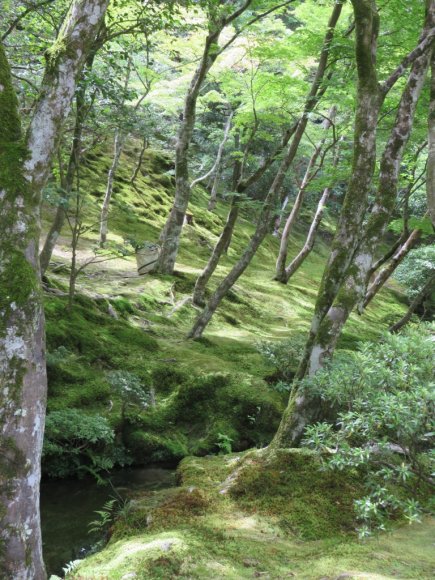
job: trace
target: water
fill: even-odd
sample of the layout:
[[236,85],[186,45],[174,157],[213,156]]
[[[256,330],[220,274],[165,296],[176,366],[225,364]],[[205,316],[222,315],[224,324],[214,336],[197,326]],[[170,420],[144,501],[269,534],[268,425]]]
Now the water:
[[[81,480],[46,480],[41,483],[41,518],[44,556],[48,574],[55,574],[62,575],[62,567],[67,563],[75,559],[82,559],[84,555],[99,538],[97,534],[88,534],[88,524],[99,517],[93,512],[102,508],[105,502],[116,495],[110,486],[99,486],[94,479],[83,479]],[[123,498],[128,496],[131,492],[146,490],[155,490],[175,486],[175,471],[156,467],[124,470],[112,473],[110,478],[114,487]]]

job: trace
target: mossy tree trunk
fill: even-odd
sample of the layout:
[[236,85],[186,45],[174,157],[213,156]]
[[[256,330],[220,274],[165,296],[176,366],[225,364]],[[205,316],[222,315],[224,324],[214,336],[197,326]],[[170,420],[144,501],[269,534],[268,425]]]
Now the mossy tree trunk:
[[429,212],[433,226],[435,227],[435,49],[432,54],[431,67],[431,79],[430,100],[430,104],[428,122],[428,141],[429,149],[427,167],[427,203]]
[[[225,278],[218,286],[196,321],[188,334],[188,338],[199,339],[222,300],[246,269],[266,236],[272,228],[275,210],[286,174],[293,162],[296,155],[306,127],[309,113],[313,110],[324,91],[323,82],[335,28],[341,13],[343,1],[336,1],[329,21],[322,48],[316,73],[306,100],[303,114],[295,126],[289,129],[288,134],[292,138],[265,199],[263,206],[257,221],[256,229],[242,255]],[[239,188],[246,187],[249,182],[256,178],[254,173],[248,181],[239,183]],[[267,161],[273,162],[273,159]]]
[[26,141],[21,132],[17,101],[12,84],[9,66],[3,47],[0,43],[0,115],[3,121],[0,137],[0,213],[2,220],[2,234],[0,238],[0,379],[1,383],[0,406],[0,519],[0,576],[6,580],[43,580],[46,576],[42,557],[39,502],[40,465],[45,417],[46,383],[44,327],[38,249],[39,251],[41,190],[47,179],[63,121],[69,112],[78,77],[91,42],[103,19],[109,0],[76,0],[70,7],[56,41],[46,55],[47,65]]
[[[400,101],[394,125],[381,158],[379,184],[374,206],[364,229],[363,223],[375,167],[376,128],[380,107],[387,93],[406,69],[402,63],[382,85],[378,85],[375,59],[379,20],[375,1],[353,0],[356,29],[356,56],[358,76],[357,105],[355,123],[355,141],[352,174],[329,259],[323,275],[307,345],[297,375],[298,379],[316,372],[332,354],[344,324],[354,306],[364,298],[375,253],[396,202],[398,177],[404,149],[411,133],[416,104],[426,75],[431,53],[431,43],[427,44],[428,30],[433,32],[435,3],[431,2],[426,17],[425,27],[418,47],[412,53],[412,67]],[[298,392],[291,400],[271,447],[294,446],[299,442],[305,426],[315,414],[317,402]]]

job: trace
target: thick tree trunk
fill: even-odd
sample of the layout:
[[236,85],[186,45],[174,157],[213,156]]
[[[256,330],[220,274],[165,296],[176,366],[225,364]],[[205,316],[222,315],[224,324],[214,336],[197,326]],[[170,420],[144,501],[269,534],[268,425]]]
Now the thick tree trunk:
[[361,313],[367,306],[391,276],[399,265],[414,246],[421,236],[421,230],[414,229],[404,243],[399,248],[391,259],[387,266],[380,271],[370,285],[366,293],[360,312]]
[[111,199],[113,191],[114,180],[125,141],[126,136],[118,129],[116,128],[114,140],[114,153],[111,166],[108,173],[107,184],[100,217],[100,238],[99,243],[103,247],[107,240],[108,226],[108,219]]
[[435,50],[433,50],[431,65],[431,79],[430,100],[430,104],[428,122],[428,143],[429,149],[427,167],[427,182],[426,186],[427,190],[427,205],[433,226],[435,227]]
[[400,320],[390,327],[389,331],[392,333],[396,333],[407,324],[410,320],[413,314],[419,305],[423,302],[425,298],[429,296],[435,287],[435,273],[432,273],[423,287],[416,297],[412,301],[406,313]]
[[[368,202],[368,195],[371,187],[376,158],[376,128],[380,102],[375,61],[379,21],[375,1],[353,0],[356,28],[356,58],[358,77],[357,102],[356,107],[354,149],[352,172],[328,262],[325,268],[319,290],[309,336],[304,355],[297,373],[298,378],[302,378],[308,370],[312,353],[318,350],[316,339],[322,321],[335,299],[356,250]],[[310,372],[316,372],[313,366]]]
[[[430,48],[416,57],[400,102],[394,126],[382,156],[379,184],[375,205],[363,233],[362,222],[374,171],[376,127],[380,104],[392,85],[390,78],[379,92],[377,86],[375,61],[378,20],[375,1],[368,3],[363,0],[352,0],[355,14],[356,30],[356,51],[359,82],[358,87],[358,100],[355,125],[355,141],[353,171],[331,255],[324,273],[311,329],[304,356],[297,373],[297,378],[303,378],[306,373],[314,374],[332,354],[344,324],[356,303],[363,299],[367,285],[367,279],[373,260],[375,247],[381,236],[396,201],[398,176],[404,148],[411,132],[416,105],[427,70],[430,57]],[[298,445],[305,425],[309,423],[319,403],[299,392],[291,402],[273,442],[273,446]],[[433,24],[435,7],[432,2],[426,20],[424,34]],[[358,212],[364,210],[355,223],[351,208]],[[345,252],[341,251],[337,241],[345,246]],[[363,241],[358,245],[358,237],[364,237]],[[345,256],[346,251],[352,254],[350,259]],[[342,235],[347,232],[349,237]]]
[[[415,60],[401,98],[394,126],[381,159],[379,182],[375,203],[361,237],[362,241],[354,254],[352,264],[333,304],[320,325],[316,347],[311,357],[309,370],[310,374],[323,365],[324,360],[332,356],[343,327],[355,305],[362,305],[369,281],[370,270],[378,247],[382,239],[396,204],[398,180],[403,152],[411,133],[417,102],[426,77],[431,55],[429,50]],[[432,16],[435,21],[435,2]]]
[[29,128],[27,145],[22,138],[16,99],[12,86],[9,68],[3,48],[0,44],[0,115],[4,122],[0,136],[0,213],[2,220],[2,234],[0,238],[0,309],[2,313],[0,325],[0,432],[0,507],[1,529],[0,576],[6,580],[43,580],[46,576],[42,558],[39,505],[40,465],[45,415],[46,387],[44,328],[38,249],[40,230],[39,214],[42,188],[46,181],[59,136],[61,125],[69,111],[78,78],[93,39],[103,20],[108,0],[84,0],[73,2],[55,43],[47,53],[47,65],[34,115]]
[[272,221],[275,208],[287,172],[294,160],[308,121],[308,116],[317,103],[326,68],[331,42],[333,38],[335,27],[342,10],[342,1],[336,1],[328,25],[316,74],[306,101],[303,114],[296,126],[290,130],[294,135],[265,199],[262,210],[258,219],[256,230],[241,257],[226,277],[218,286],[203,311],[197,319],[187,337],[189,338],[199,339],[220,303],[228,291],[243,273],[249,264],[262,242],[272,227]]

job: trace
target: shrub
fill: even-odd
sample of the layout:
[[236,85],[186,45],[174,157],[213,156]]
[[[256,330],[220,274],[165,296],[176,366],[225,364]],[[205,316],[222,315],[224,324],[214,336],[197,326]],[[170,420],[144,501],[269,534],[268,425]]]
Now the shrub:
[[304,347],[304,340],[300,337],[278,342],[264,341],[257,342],[257,349],[264,357],[267,361],[275,370],[273,378],[279,381],[287,381],[293,378],[295,369],[302,355]]
[[113,468],[116,464],[123,465],[129,462],[124,450],[115,444],[115,438],[114,433],[106,419],[97,415],[88,415],[76,409],[49,412],[46,423],[43,457],[43,472],[52,477],[82,476],[85,474],[90,473],[99,479],[102,471],[107,471]]
[[365,472],[367,484],[367,496],[354,503],[361,523],[360,536],[369,535],[374,529],[383,528],[388,517],[402,515],[411,521],[417,520],[432,484],[430,443],[435,431],[434,410],[435,399],[434,394],[433,339],[427,327],[409,328],[403,335],[386,335],[381,343],[364,343],[358,352],[337,357],[330,366],[304,382],[302,386],[310,395],[318,396],[337,408],[338,416],[334,423],[322,422],[307,428],[303,444],[327,456],[326,465],[331,469],[357,468]]

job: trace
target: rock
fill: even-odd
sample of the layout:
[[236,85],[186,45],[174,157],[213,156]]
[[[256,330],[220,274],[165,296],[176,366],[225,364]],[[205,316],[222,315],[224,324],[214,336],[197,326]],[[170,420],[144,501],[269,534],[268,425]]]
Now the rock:
[[243,565],[246,567],[255,567],[259,565],[260,563],[259,561],[253,558],[248,558],[244,560],[243,561]]
[[133,572],[131,572],[126,574],[121,577],[121,580],[129,580],[137,577],[137,574]]

